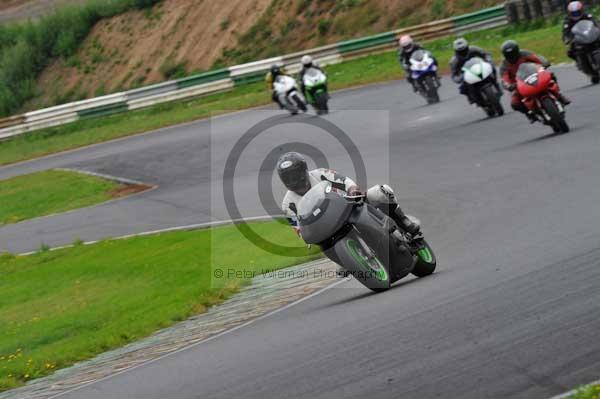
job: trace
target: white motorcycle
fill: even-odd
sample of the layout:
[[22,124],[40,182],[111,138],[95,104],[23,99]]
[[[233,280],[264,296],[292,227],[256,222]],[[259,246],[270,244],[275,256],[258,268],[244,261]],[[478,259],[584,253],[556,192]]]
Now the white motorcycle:
[[427,100],[428,104],[438,103],[440,99],[438,92],[438,88],[440,87],[440,81],[437,73],[438,69],[434,58],[431,53],[425,50],[417,50],[412,55],[410,59],[410,68],[411,78],[413,79],[420,94]]
[[500,116],[504,115],[504,110],[500,100],[502,92],[498,90],[495,80],[494,67],[491,63],[484,60],[478,57],[474,57],[466,62],[462,69],[464,82],[468,87],[466,88],[472,92],[477,105],[483,109],[489,117]]
[[285,75],[278,75],[274,81],[273,85],[275,92],[284,108],[288,110],[293,115],[297,114],[299,110],[306,112],[307,108],[306,101],[300,92],[296,80],[289,76]]

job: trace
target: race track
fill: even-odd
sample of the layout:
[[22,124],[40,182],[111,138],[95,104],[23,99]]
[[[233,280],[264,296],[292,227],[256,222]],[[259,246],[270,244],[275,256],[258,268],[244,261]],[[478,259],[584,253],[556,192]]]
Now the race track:
[[[558,68],[559,81],[573,101],[566,115],[574,131],[565,135],[551,135],[548,127],[529,125],[523,116],[511,113],[500,119],[484,119],[482,111],[469,107],[445,78],[440,105],[423,106],[404,83],[385,83],[335,94],[332,105],[338,110],[326,118],[346,131],[360,152],[347,155],[339,144],[320,130],[298,123],[274,127],[249,145],[233,178],[239,205],[244,217],[266,214],[258,199],[257,176],[271,178],[272,171],[259,169],[265,155],[285,142],[307,142],[319,148],[334,168],[353,175],[351,158],[363,157],[370,183],[391,182],[404,209],[422,219],[424,232],[438,255],[439,272],[423,280],[407,279],[386,293],[374,295],[351,280],[289,309],[217,339],[61,396],[65,398],[105,399],[142,398],[417,398],[546,398],[600,377],[600,210],[600,128],[598,97],[600,87],[593,87],[572,68]],[[56,167],[73,167],[158,184],[158,189],[134,197],[61,215],[37,219],[0,228],[0,248],[20,252],[37,249],[42,241],[53,246],[71,243],[74,239],[93,240],[143,231],[229,218],[222,196],[223,166],[232,146],[252,125],[275,113],[269,111],[253,110],[167,129],[0,169],[0,178]],[[276,198],[284,193],[276,184]]]

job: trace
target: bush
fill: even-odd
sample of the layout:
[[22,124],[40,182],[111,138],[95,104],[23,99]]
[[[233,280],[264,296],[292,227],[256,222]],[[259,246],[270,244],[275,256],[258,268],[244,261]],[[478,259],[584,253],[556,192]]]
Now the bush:
[[331,27],[332,23],[330,20],[323,19],[318,22],[318,30],[320,35],[324,35],[328,32]]
[[92,28],[100,19],[113,16],[134,9],[140,9],[152,6],[161,0],[91,0],[84,5],[64,7],[49,15],[35,22],[27,22],[0,26],[0,117],[7,116],[15,112],[28,100],[33,96],[35,81],[38,75],[53,59],[61,57],[66,59],[74,55],[81,43],[89,33]]

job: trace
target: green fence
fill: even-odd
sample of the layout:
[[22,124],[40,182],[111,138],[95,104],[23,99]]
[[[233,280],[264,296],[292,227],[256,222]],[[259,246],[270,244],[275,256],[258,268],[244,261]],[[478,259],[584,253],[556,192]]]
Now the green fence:
[[391,32],[384,33],[367,37],[341,42],[337,44],[338,51],[342,54],[359,50],[374,47],[378,45],[393,43],[396,39],[396,33]]
[[179,89],[190,87],[215,81],[229,78],[230,74],[229,70],[225,68],[226,69],[221,69],[210,71],[185,78],[176,81],[178,90]]

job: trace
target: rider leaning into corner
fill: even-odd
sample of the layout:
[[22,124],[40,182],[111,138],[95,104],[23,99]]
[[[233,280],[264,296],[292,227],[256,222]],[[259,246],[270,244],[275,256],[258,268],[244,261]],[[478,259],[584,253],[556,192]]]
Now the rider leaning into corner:
[[[525,50],[521,50],[517,42],[513,40],[508,40],[503,44],[501,48],[504,59],[501,69],[502,82],[504,87],[512,93],[511,105],[513,109],[526,115],[531,123],[537,121],[535,117],[523,102],[523,98],[516,89],[517,80],[516,75],[520,65],[524,63],[534,63],[542,66],[546,68],[551,65],[544,57]],[[570,100],[559,92],[558,83],[555,84],[557,89],[555,94],[558,100],[564,105],[570,104]],[[553,78],[556,83],[556,76],[553,73]]]
[[[294,230],[300,235],[297,216],[297,206],[302,197],[315,185],[323,181],[329,181],[333,187],[343,192],[350,197],[362,195],[359,187],[353,180],[334,171],[329,169],[320,168],[309,171],[307,163],[303,155],[296,152],[288,152],[279,158],[277,166],[278,175],[285,186],[288,190],[282,202],[282,209]],[[420,226],[407,217],[399,207],[392,189],[387,185],[376,185],[368,190],[366,194],[366,201],[389,216],[404,230],[414,236],[420,234]]]
[[284,107],[283,102],[279,97],[277,93],[274,89],[274,82],[278,75],[288,75],[284,67],[280,67],[278,64],[274,64],[270,68],[270,70],[267,74],[265,79],[268,87],[272,94],[272,99],[282,110]]
[[[584,4],[580,1],[573,1],[568,4],[567,10],[567,14],[564,19],[562,37],[564,43],[571,44],[573,36],[571,31],[575,24],[582,20],[591,20],[596,26],[600,28],[600,22],[591,14],[585,12]],[[575,59],[575,54],[573,46],[571,45],[568,52],[568,56],[573,59]]]
[[299,80],[302,93],[306,98],[306,88],[304,84],[304,76],[307,71],[312,68],[320,71],[325,73],[321,67],[316,63],[310,55],[304,55],[301,59],[302,68],[299,73]]
[[501,89],[497,81],[497,73],[496,68],[493,62],[491,54],[479,47],[471,45],[465,38],[459,38],[454,41],[453,46],[455,53],[450,63],[452,80],[457,84],[459,84],[459,93],[466,96],[470,104],[475,103],[474,94],[469,90],[469,86],[464,83],[464,78],[462,69],[466,62],[475,57],[481,58],[491,64],[494,68],[494,83],[500,93]]
[[[405,73],[407,81],[411,84],[414,92],[417,92],[418,90],[414,80],[412,77],[410,60],[414,52],[418,50],[426,50],[420,44],[414,41],[412,37],[408,35],[404,35],[399,39],[398,56],[399,61]],[[434,56],[434,61],[436,66],[438,65],[437,60]]]

